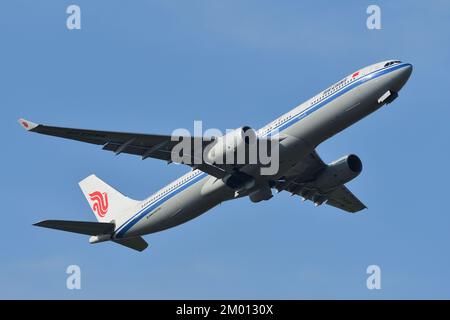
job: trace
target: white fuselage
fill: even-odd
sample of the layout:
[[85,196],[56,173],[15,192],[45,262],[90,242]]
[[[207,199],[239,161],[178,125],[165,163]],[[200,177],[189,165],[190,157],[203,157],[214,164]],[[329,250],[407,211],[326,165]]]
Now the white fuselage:
[[[388,65],[389,61],[379,63],[369,66],[350,75],[268,124],[257,132],[259,137],[271,135],[275,132],[285,137],[280,141],[279,156],[280,161],[278,173],[273,176],[259,176],[255,188],[263,181],[284,176],[303,158],[315,149],[317,145],[378,109],[385,103],[378,100],[388,91],[397,93],[403,86],[411,74],[412,66],[407,63],[397,63]],[[151,196],[137,205],[134,216],[125,221],[116,221],[118,226],[113,237],[118,238],[129,237],[156,232],[181,224],[198,216],[224,201],[235,199],[235,191],[224,184],[221,179],[217,179],[197,169],[186,174]],[[253,175],[254,166],[246,166],[240,171]]]

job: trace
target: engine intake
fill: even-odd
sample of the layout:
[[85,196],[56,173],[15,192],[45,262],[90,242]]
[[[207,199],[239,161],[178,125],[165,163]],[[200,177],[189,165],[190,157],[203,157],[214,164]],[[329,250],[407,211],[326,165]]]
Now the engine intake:
[[329,164],[325,170],[321,172],[315,181],[316,186],[322,191],[328,191],[346,183],[354,179],[361,173],[362,169],[362,163],[360,159],[356,155],[350,154],[339,159]]

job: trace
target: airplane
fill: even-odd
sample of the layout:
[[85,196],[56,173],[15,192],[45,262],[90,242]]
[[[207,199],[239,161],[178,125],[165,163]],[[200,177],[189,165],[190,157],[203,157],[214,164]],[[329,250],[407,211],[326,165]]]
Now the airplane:
[[[195,164],[188,164],[192,170],[144,200],[139,202],[124,195],[93,174],[78,183],[98,222],[55,220],[44,220],[33,225],[88,235],[90,243],[111,241],[138,251],[143,251],[148,245],[142,236],[174,227],[195,218],[225,201],[248,196],[253,203],[268,200],[273,196],[272,190],[289,192],[317,205],[326,204],[353,214],[367,207],[344,185],[362,173],[362,163],[358,156],[350,154],[328,164],[324,163],[315,150],[319,144],[385,105],[394,101],[412,73],[413,65],[397,60],[388,60],[359,69],[255,132],[256,139],[278,137],[279,155],[279,170],[273,175],[262,175],[257,169],[261,164],[225,165],[214,162],[214,157],[223,156],[224,148],[216,148],[214,156],[206,158]],[[125,153],[139,156],[143,159],[152,158],[172,162],[171,154],[177,142],[169,135],[141,134],[57,127],[38,124],[19,118],[20,125],[28,131],[100,145],[106,150],[119,154]],[[215,139],[207,139],[203,137],[184,137],[191,142],[213,147],[222,145],[226,134]],[[245,144],[244,133],[254,129],[244,126],[231,132],[239,145]]]

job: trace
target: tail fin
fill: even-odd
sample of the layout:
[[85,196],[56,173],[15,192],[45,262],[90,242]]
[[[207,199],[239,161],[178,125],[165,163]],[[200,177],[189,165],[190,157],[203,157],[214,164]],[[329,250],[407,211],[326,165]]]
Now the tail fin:
[[98,221],[101,222],[122,221],[126,216],[130,216],[132,212],[129,212],[140,202],[125,196],[116,190],[94,175],[91,175],[78,183],[80,187]]

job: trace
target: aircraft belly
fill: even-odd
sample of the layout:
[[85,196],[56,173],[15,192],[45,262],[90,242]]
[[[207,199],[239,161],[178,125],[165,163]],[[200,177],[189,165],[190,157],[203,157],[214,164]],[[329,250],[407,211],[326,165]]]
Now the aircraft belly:
[[390,85],[390,79],[381,77],[372,80],[350,91],[335,99],[286,130],[286,134],[301,138],[311,145],[315,146],[334,135],[378,109],[382,104],[378,103],[378,99],[383,93],[387,91]]
[[273,176],[259,176],[259,168],[252,166],[245,167],[242,171],[263,180],[278,178],[282,176],[306,156],[312,152],[320,143],[354,123],[378,108],[377,104],[378,94],[384,88],[371,88],[375,85],[370,84],[370,87],[360,86],[348,92],[325,105],[321,109],[317,110],[295,124],[287,128],[280,133],[287,137],[280,142],[279,155],[279,169],[277,174]]
[[206,196],[201,193],[202,187],[210,177],[208,176],[198,182],[167,201],[154,211],[148,218],[144,218],[140,225],[135,227],[139,230],[141,234],[153,233],[173,227],[195,218],[209,210],[221,202],[225,200],[220,197],[220,190]]
[[279,169],[277,174],[273,176],[259,176],[258,172],[259,168],[251,167],[244,168],[243,171],[256,177],[263,180],[281,177],[312,151],[314,150],[317,145],[378,109],[382,104],[378,103],[378,99],[392,84],[391,77],[380,77],[367,82],[333,100],[319,109],[298,122],[282,131],[281,134],[287,136],[280,144],[279,155]]

